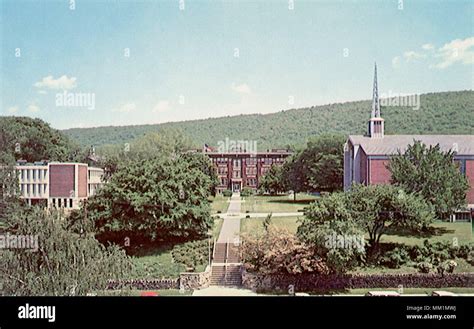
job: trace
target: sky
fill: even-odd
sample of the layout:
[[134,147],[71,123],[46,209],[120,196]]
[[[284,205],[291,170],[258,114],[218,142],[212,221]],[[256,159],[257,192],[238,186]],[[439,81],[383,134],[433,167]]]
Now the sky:
[[167,1],[73,0],[51,1],[0,0],[0,115],[39,117],[59,129],[116,125],[147,124],[254,113],[270,113],[288,109],[371,98],[374,61],[377,62],[380,95],[390,95],[474,89],[474,1],[419,1],[413,0],[361,1],[325,1],[279,0],[243,1],[177,0]]

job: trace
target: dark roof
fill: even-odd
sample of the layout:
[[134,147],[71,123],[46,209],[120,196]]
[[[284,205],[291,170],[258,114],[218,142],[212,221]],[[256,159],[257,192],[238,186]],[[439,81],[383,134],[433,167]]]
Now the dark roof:
[[442,151],[446,152],[451,150],[456,151],[457,155],[474,155],[474,135],[386,135],[382,138],[372,138],[368,136],[352,135],[348,138],[353,145],[360,145],[367,155],[393,155],[397,154],[399,150],[404,153],[408,145],[412,144],[416,141],[420,141],[429,146],[434,146],[439,144]]

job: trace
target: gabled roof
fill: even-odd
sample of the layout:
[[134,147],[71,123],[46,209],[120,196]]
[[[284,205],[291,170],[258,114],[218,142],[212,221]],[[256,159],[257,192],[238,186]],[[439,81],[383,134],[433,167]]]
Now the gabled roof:
[[442,151],[445,152],[452,150],[456,151],[457,155],[474,155],[474,135],[386,135],[382,138],[372,138],[368,136],[356,135],[349,136],[349,141],[354,145],[360,145],[367,155],[393,155],[398,154],[398,150],[405,153],[407,146],[414,143],[414,141],[420,141],[424,144],[434,146],[439,144]]

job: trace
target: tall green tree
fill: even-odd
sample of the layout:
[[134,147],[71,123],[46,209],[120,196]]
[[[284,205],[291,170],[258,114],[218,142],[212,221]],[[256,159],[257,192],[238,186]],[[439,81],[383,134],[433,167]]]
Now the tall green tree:
[[300,161],[300,152],[297,152],[285,161],[282,167],[281,174],[282,180],[282,184],[288,192],[289,190],[293,191],[294,200],[296,200],[297,193],[302,192],[306,192],[308,189],[305,168],[302,161]]
[[306,184],[309,189],[316,191],[333,191],[342,190],[343,174],[343,167],[344,145],[346,137],[342,135],[332,134],[323,134],[323,135],[310,139],[307,144],[305,149],[300,153],[298,162],[301,162],[301,166],[305,177]]
[[372,185],[366,186],[358,184],[352,187],[347,200],[347,206],[352,218],[368,233],[370,246],[377,250],[379,245],[381,236],[386,233],[389,228],[401,228],[408,229],[415,233],[420,232],[428,226],[434,219],[434,214],[432,206],[425,201],[420,194],[406,192],[400,187],[389,185]]
[[210,192],[211,180],[202,170],[197,160],[179,155],[175,158],[170,157],[166,158],[158,157],[140,160],[131,160],[118,168],[117,172],[110,178],[109,182],[84,204],[78,218],[85,216],[94,222],[98,234],[103,237],[114,236],[119,238],[132,237],[146,241],[172,241],[176,239],[192,239],[204,236],[212,226],[213,220],[210,215],[210,209],[208,198]]
[[305,217],[300,220],[301,222],[297,232],[298,236],[301,240],[314,246],[317,254],[327,264],[328,268],[331,273],[343,273],[357,266],[359,262],[365,255],[365,247],[364,230],[360,227],[359,223],[354,220],[351,211],[348,206],[350,196],[346,193],[335,193],[319,198],[309,206],[305,212]]
[[454,162],[454,154],[452,151],[442,152],[439,145],[428,147],[419,141],[415,141],[413,145],[409,145],[405,153],[400,153],[392,158],[389,165],[389,169],[392,177],[392,183],[401,186],[408,192],[419,193],[424,197],[426,201],[433,205],[437,216],[444,219],[454,211],[462,207],[466,204],[466,195],[469,185],[465,176],[460,172],[458,164]]
[[269,171],[266,172],[264,176],[260,179],[259,184],[259,188],[261,191],[273,193],[280,193],[285,191],[284,178],[282,177],[283,171],[281,166],[276,165],[272,165]]
[[67,228],[67,223],[60,213],[53,213],[49,214],[38,208],[21,205],[17,207],[9,207],[9,222],[3,234],[9,234],[9,238],[22,236],[27,238],[30,242],[27,249],[21,249],[14,247],[0,249],[0,291],[1,295],[28,296],[44,295],[57,296],[80,296],[106,289],[108,280],[127,278],[131,268],[131,262],[124,252],[116,246],[105,247],[90,235],[80,236]]
[[1,151],[9,154],[17,160],[22,159],[31,162],[43,160],[58,161],[76,161],[80,159],[81,150],[79,146],[72,142],[68,137],[58,130],[52,128],[42,120],[25,117],[0,117],[0,141],[2,145]]

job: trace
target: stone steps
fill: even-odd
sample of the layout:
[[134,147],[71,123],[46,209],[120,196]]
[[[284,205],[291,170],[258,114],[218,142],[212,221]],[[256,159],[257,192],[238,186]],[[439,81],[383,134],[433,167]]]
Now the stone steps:
[[242,283],[241,269],[241,265],[213,265],[211,268],[211,280],[210,285],[230,286],[240,286]]

